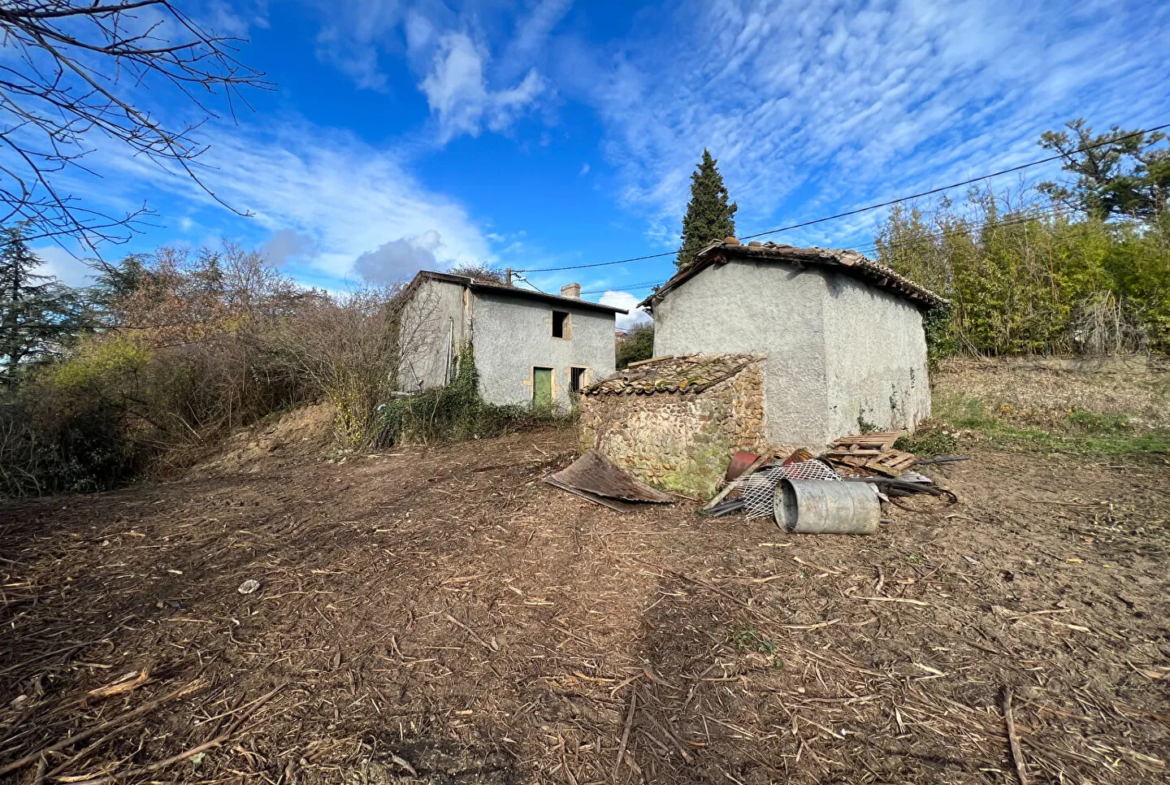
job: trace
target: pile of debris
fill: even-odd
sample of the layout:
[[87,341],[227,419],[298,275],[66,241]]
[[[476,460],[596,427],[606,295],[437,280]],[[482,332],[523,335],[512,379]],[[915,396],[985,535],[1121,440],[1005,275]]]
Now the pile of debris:
[[[863,433],[838,439],[818,458],[803,448],[764,456],[741,450],[731,458],[722,490],[699,513],[704,516],[719,517],[742,511],[747,518],[772,517],[780,527],[793,532],[870,534],[877,530],[881,517],[881,503],[922,493],[956,503],[955,493],[938,487],[931,479],[910,469],[920,463],[942,463],[967,459],[961,456],[920,461],[914,454],[894,448],[903,431]],[[564,469],[545,478],[549,484],[620,512],[630,512],[640,504],[671,503],[672,497],[637,481],[594,448]]]
[[835,441],[832,448],[823,457],[837,465],[868,471],[892,477],[898,476],[915,464],[916,456],[910,453],[894,449],[894,445],[903,434],[903,431],[876,432],[844,437]]
[[[900,497],[925,494],[945,499],[949,504],[958,500],[952,492],[936,486],[930,478],[909,470],[919,462],[914,454],[893,448],[903,431],[860,434],[839,439],[819,459],[802,449],[786,454],[758,456],[743,451],[732,458],[724,489],[699,513],[714,518],[741,511],[749,518],[772,516],[781,527],[791,531],[834,533],[873,533],[880,520],[880,503]],[[956,457],[930,460],[935,463],[965,459]]]

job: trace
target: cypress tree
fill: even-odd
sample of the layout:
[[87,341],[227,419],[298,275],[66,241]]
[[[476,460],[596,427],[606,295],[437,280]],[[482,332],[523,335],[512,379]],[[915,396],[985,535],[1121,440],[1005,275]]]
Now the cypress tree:
[[32,272],[43,263],[26,245],[20,226],[0,229],[0,346],[0,387],[13,384],[21,370],[49,359],[74,338],[82,324],[83,306],[75,292],[51,277]]
[[729,203],[729,193],[716,166],[717,161],[704,149],[701,161],[692,176],[691,199],[682,226],[682,244],[675,264],[681,269],[689,265],[698,251],[711,242],[735,235],[735,225],[734,216],[737,210],[737,203]]

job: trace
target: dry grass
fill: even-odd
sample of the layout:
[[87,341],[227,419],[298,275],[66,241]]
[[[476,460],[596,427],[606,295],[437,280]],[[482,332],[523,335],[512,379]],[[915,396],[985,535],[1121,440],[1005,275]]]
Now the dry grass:
[[1069,412],[1084,411],[1108,417],[1123,416],[1139,429],[1170,429],[1170,365],[1163,357],[1137,355],[1093,359],[1025,358],[984,359],[956,358],[946,361],[940,371],[932,376],[936,401],[959,399],[979,399],[991,411],[1020,426],[1059,428],[1065,426]]
[[[1028,782],[1165,782],[1170,754],[1168,590],[1170,475],[1163,464],[990,452],[931,473],[959,494],[961,504],[944,510],[889,510],[890,523],[870,538],[786,536],[764,521],[698,519],[690,502],[625,517],[544,485],[539,478],[569,456],[573,434],[554,430],[425,451],[407,450],[333,463],[277,464],[253,473],[145,486],[101,495],[33,500],[0,507],[5,634],[0,645],[0,767],[32,754],[14,781],[77,782],[116,776],[131,782],[377,783],[886,782],[1015,783],[1003,711],[1005,688],[1013,690],[1012,714]],[[139,684],[101,700],[87,694],[133,671]],[[254,595],[236,592],[249,577],[262,585]],[[62,739],[116,722],[62,746]]]

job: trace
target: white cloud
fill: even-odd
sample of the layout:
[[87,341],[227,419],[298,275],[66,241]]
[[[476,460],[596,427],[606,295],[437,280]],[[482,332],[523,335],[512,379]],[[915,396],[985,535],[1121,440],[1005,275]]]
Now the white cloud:
[[316,55],[319,60],[334,66],[352,79],[359,88],[380,91],[386,88],[387,76],[382,69],[380,60],[384,49],[394,48],[396,31],[403,18],[403,10],[399,2],[380,0],[346,0],[340,3],[333,0],[305,0],[304,4],[317,9],[321,19],[321,26],[316,39]]
[[[1008,0],[961,0],[943,4],[909,0],[809,3],[801,1],[697,0],[681,6],[658,24],[635,29],[634,37],[602,48],[582,42],[558,42],[557,86],[560,93],[592,103],[607,130],[601,147],[622,185],[618,200],[645,213],[651,234],[667,245],[675,242],[689,190],[689,176],[704,147],[712,149],[739,209],[741,234],[835,211],[828,207],[852,206],[961,179],[1042,156],[1035,143],[1039,134],[1085,112],[1094,126],[1138,127],[1161,119],[1170,89],[1157,75],[1170,25],[1170,5],[1082,4],[1074,12],[1057,0],[1022,5]],[[784,235],[796,241],[833,240],[841,226],[833,222],[803,235]]]
[[489,58],[488,52],[464,32],[450,32],[439,38],[430,70],[419,86],[426,97],[432,113],[436,115],[439,123],[439,142],[443,144],[460,135],[478,136],[484,125],[496,132],[507,130],[519,116],[529,109],[547,86],[543,76],[531,69],[521,82],[513,88],[494,91],[489,89],[484,74],[484,67]]
[[420,270],[427,269],[433,270],[443,266],[436,259],[435,252],[442,244],[441,237],[436,231],[429,231],[417,237],[403,238],[386,243],[371,251],[364,253],[357,258],[353,268],[354,272],[367,282],[375,284],[389,284],[409,279]]
[[629,330],[642,325],[652,324],[651,316],[637,307],[640,299],[627,292],[621,291],[606,291],[598,301],[602,304],[627,310],[627,315],[618,314],[616,318],[616,327],[620,330]]
[[572,0],[540,0],[528,16],[520,20],[516,26],[515,35],[507,47],[501,61],[501,76],[505,79],[512,79],[531,66],[544,52],[542,51],[552,31],[568,11],[572,4]]
[[588,174],[590,170],[590,166],[589,163],[584,163],[581,168],[580,173],[579,171],[579,176],[584,176]]
[[[402,238],[422,237],[433,231],[443,241],[433,249],[437,265],[448,266],[457,262],[495,259],[487,239],[460,203],[429,190],[408,171],[396,151],[368,145],[349,134],[297,122],[269,128],[205,133],[203,139],[211,145],[206,158],[217,166],[200,173],[209,188],[234,209],[253,212],[252,221],[231,223],[236,231],[268,231],[269,250],[286,259],[299,254],[303,263],[325,275],[341,279],[350,273],[357,257]],[[124,175],[118,179],[124,189],[137,190],[145,182],[217,210],[226,221],[232,219],[229,212],[181,175],[170,175],[145,161],[124,155],[109,155],[110,164]],[[94,198],[119,196],[104,180]]]
[[37,274],[53,276],[69,286],[78,287],[89,286],[93,284],[94,271],[84,262],[73,256],[67,251],[59,246],[49,244],[30,248],[33,254],[46,263],[37,270]]

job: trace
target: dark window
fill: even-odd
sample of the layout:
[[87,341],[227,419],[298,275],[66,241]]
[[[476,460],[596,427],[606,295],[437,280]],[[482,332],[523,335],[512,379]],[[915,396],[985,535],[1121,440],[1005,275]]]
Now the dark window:
[[558,338],[568,338],[568,320],[569,314],[565,312],[552,311],[552,336]]
[[570,369],[570,388],[572,393],[579,393],[584,386],[586,369],[574,367]]

